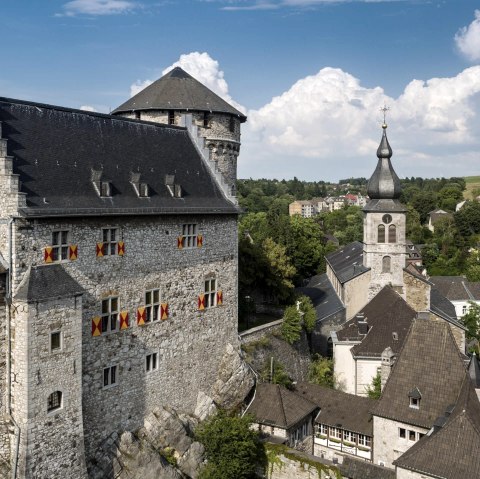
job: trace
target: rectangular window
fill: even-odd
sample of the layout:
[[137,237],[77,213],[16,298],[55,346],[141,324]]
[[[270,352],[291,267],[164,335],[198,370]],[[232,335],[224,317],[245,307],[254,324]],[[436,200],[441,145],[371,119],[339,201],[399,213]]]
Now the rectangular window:
[[69,234],[68,230],[63,230],[57,231],[52,232],[52,260],[57,261],[68,260],[68,249],[69,251],[68,238]]
[[51,412],[55,410],[60,409],[62,406],[62,392],[60,391],[55,391],[48,396],[47,405],[47,412]]
[[152,354],[147,354],[145,358],[145,368],[146,372],[149,372],[154,371],[158,369],[158,353],[150,353]]
[[192,248],[197,247],[197,224],[184,224],[182,227],[183,247],[186,248]]
[[146,291],[145,296],[145,313],[146,311],[145,320],[146,323],[159,320],[160,318],[160,293],[159,289],[155,289]]
[[403,439],[407,438],[406,437],[406,429],[402,428],[399,428],[399,437]]
[[118,330],[119,307],[118,304],[118,297],[110,297],[102,300],[102,313],[101,318],[102,330],[102,334]]
[[371,437],[362,434],[358,434],[358,445],[360,445],[366,447],[371,447]]
[[217,306],[216,305],[216,280],[214,277],[213,279],[209,279],[205,280],[205,308],[209,308]]
[[174,125],[175,123],[175,114],[174,110],[169,110],[168,113],[168,124],[170,125]]
[[110,367],[104,368],[103,373],[103,388],[108,387],[117,384],[117,366],[112,366]]
[[111,186],[110,182],[105,181],[101,181],[100,184],[100,196],[103,197],[110,197],[112,196],[111,191]]
[[332,437],[334,438],[341,439],[341,430],[335,427],[330,427],[329,430],[331,439]]
[[209,126],[209,114],[208,112],[204,112],[203,115],[203,126],[204,128],[208,128]]
[[409,435],[409,440],[411,441],[415,441],[416,439],[416,435],[415,431],[410,430],[408,431]]
[[51,352],[57,351],[62,349],[62,339],[60,330],[55,332],[50,333],[50,348]]
[[118,228],[103,228],[102,231],[102,237],[103,247],[102,252],[104,256],[109,255],[117,255],[117,245],[119,237],[118,232]]
[[352,432],[348,431],[344,431],[344,441],[351,443],[354,443],[356,440],[356,434]]

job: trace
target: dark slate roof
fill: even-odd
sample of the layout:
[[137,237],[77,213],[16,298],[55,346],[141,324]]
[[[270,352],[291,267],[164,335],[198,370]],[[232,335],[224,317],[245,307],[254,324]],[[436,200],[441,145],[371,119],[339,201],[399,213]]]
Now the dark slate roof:
[[[40,104],[0,98],[0,119],[2,123],[3,137],[8,139],[8,154],[14,157],[13,172],[20,175],[21,191],[27,194],[27,208],[23,214],[40,216],[71,215],[145,214],[194,213],[236,213],[236,207],[225,198],[205,163],[184,128],[126,119],[118,117]],[[97,194],[92,181],[92,169],[101,171],[103,180],[112,182],[113,197],[103,199]],[[132,172],[141,174],[140,181],[148,184],[151,191],[150,198],[139,198],[130,181]],[[175,175],[175,183],[180,184],[184,193],[184,198],[173,198],[165,184],[165,175]]]
[[296,386],[296,390],[298,394],[312,401],[320,407],[320,411],[316,418],[316,422],[332,426],[342,427],[344,429],[369,436],[373,436],[373,424],[371,411],[377,403],[377,400],[350,394],[318,385],[304,382],[299,382]]
[[[382,392],[381,398],[373,411],[374,415],[422,427],[429,429],[438,417],[442,415],[448,406],[456,402],[466,371],[462,357],[454,339],[449,325],[445,322],[423,319],[417,319],[413,323],[397,360]],[[422,394],[419,409],[409,407],[409,393],[416,386]]]
[[310,278],[307,286],[296,288],[296,291],[301,294],[308,296],[311,300],[316,310],[317,318],[319,320],[325,319],[333,314],[345,309],[342,303],[338,297],[326,274],[326,273]]
[[398,467],[434,477],[446,479],[462,479],[472,477],[480,477],[480,404],[468,377],[466,376],[455,408],[444,424],[433,430],[431,434],[425,436],[393,463]]
[[246,121],[246,116],[179,67],[175,68],[128,100],[113,111],[113,114],[142,110],[192,110],[221,113],[225,113],[239,117],[242,122]]
[[391,199],[399,199],[401,192],[401,184],[399,179],[392,166],[390,159],[392,155],[392,151],[387,138],[386,131],[387,125],[382,125],[383,131],[381,142],[377,150],[378,163],[376,168],[367,185],[367,193],[371,200]]
[[372,463],[346,455],[343,457],[343,463],[338,466],[343,477],[351,479],[395,479],[396,475],[395,470],[376,465]]
[[326,256],[326,260],[329,264],[337,277],[341,283],[345,283],[353,278],[362,274],[370,269],[363,265],[363,243],[357,241],[348,244],[339,250],[331,253]]
[[345,325],[337,334],[337,340],[342,341],[361,341],[361,343],[354,346],[351,351],[355,357],[380,357],[385,348],[390,347],[395,354],[399,353],[416,314],[415,310],[409,306],[407,302],[389,286],[385,286],[359,313],[368,326],[368,332],[363,335],[359,326],[358,315],[349,321]]
[[318,409],[317,405],[309,399],[302,396],[279,385],[266,383],[257,383],[255,395],[254,399],[248,408],[247,413],[253,415],[256,422],[267,425],[288,429],[293,426]]
[[480,300],[480,282],[468,282],[464,276],[431,276],[429,279],[444,296],[451,301],[461,301]]
[[14,296],[15,299],[32,302],[64,297],[70,297],[84,293],[84,289],[70,275],[60,264],[34,266],[30,268]]
[[430,309],[434,314],[463,329],[466,329],[464,325],[457,319],[454,305],[438,291],[435,287],[432,287],[430,291]]
[[363,207],[363,211],[370,212],[406,212],[407,208],[397,199],[372,199]]

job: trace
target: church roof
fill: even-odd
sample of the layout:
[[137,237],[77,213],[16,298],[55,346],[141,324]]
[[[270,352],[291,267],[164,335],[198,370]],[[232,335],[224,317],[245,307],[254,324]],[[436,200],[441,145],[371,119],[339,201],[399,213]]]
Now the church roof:
[[[442,415],[448,406],[456,402],[466,371],[462,357],[453,337],[450,327],[447,323],[425,319],[417,319],[413,323],[391,373],[386,383],[379,401],[373,412],[374,415],[401,422],[429,429],[438,417]],[[420,391],[422,397],[418,409],[410,407],[409,394],[415,387]]]
[[186,72],[180,66],[175,68],[128,100],[113,111],[113,114],[142,110],[191,110],[230,114],[239,117],[241,122],[246,121],[246,116]]
[[435,427],[431,433],[425,436],[395,461],[394,466],[434,477],[446,479],[463,479],[467,477],[480,477],[480,404],[467,375],[465,375],[462,387],[457,401],[452,413],[446,417],[446,422],[439,421],[440,427]]
[[78,284],[76,280],[72,278],[62,265],[57,264],[51,265],[32,266],[27,272],[15,295],[15,299],[31,302],[40,301],[57,298],[77,296],[84,293],[84,288]]
[[363,265],[363,243],[357,241],[348,244],[339,250],[331,253],[326,256],[326,260],[334,272],[339,281],[343,284],[353,278],[362,274],[370,269]]
[[401,296],[396,293],[390,286],[385,286],[354,318],[347,322],[341,330],[337,332],[338,341],[361,341],[361,343],[354,346],[351,351],[354,357],[379,357],[386,348],[390,347],[394,353],[398,354],[404,342],[416,313]]
[[463,323],[457,319],[455,308],[451,301],[441,294],[441,293],[436,287],[432,287],[430,291],[430,308],[431,312],[453,324],[462,329],[466,329]]
[[[26,193],[27,207],[22,213],[32,216],[95,216],[109,214],[125,214],[218,213],[237,213],[237,208],[224,196],[185,128],[127,119],[120,117],[22,101],[0,98],[0,120],[2,124],[2,137],[7,139],[8,154],[13,156],[13,173],[20,176],[21,192]],[[93,173],[111,185],[111,197],[101,197],[94,184]],[[149,197],[139,197],[132,183],[132,174],[136,175],[140,182],[148,183]],[[180,185],[183,193],[181,198],[173,197],[166,183],[166,175],[174,175],[174,183]]]

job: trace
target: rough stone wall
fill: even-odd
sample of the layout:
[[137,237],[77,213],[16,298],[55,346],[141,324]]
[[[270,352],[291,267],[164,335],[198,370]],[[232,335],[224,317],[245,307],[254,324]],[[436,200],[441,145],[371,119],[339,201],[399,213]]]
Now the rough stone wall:
[[346,320],[345,313],[345,309],[342,308],[341,310],[317,322],[311,336],[311,347],[312,353],[316,353],[321,355],[327,357],[329,353],[329,345],[328,341],[331,336],[332,332],[337,331],[342,327]]
[[430,292],[431,286],[427,283],[417,278],[404,270],[405,298],[406,302],[417,312],[424,311],[428,311],[430,308]]
[[1,384],[0,393],[0,416],[8,413],[7,408],[7,399],[6,395],[7,393],[6,382],[7,378],[6,365],[6,361],[8,349],[8,342],[6,327],[7,316],[6,291],[6,274],[0,274],[0,386]]
[[276,320],[266,324],[246,330],[240,333],[239,336],[242,344],[248,344],[257,341],[262,338],[266,337],[266,335],[273,334],[279,334],[283,320]]
[[[11,412],[21,429],[21,444],[18,467],[19,477],[32,478],[46,478],[59,476],[73,479],[86,477],[83,437],[82,404],[82,349],[81,345],[82,315],[81,297],[52,300],[44,303],[30,304],[16,302],[13,306],[15,312],[13,320],[16,327],[16,339],[13,354],[15,362],[12,370],[15,380],[12,386],[15,402]],[[49,395],[57,390],[62,392],[62,400],[59,408],[49,412],[47,408]],[[50,334],[54,331],[61,331],[62,347],[57,351],[50,351]]]

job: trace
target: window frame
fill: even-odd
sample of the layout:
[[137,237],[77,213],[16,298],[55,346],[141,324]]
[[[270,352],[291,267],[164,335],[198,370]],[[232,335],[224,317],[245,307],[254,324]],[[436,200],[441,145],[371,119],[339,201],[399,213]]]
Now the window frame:
[[[216,277],[204,278],[204,291],[205,305],[205,309],[217,307],[217,281]],[[211,288],[213,284],[213,289]]]
[[391,256],[387,255],[382,257],[382,273],[391,273]]
[[399,438],[404,439],[408,438],[407,437],[407,430],[404,428],[399,428],[398,431]]
[[119,384],[118,383],[118,366],[116,365],[112,365],[105,368],[103,368],[103,373],[102,377],[103,381],[103,389],[106,389],[114,387]]
[[392,224],[391,223],[388,227],[388,243],[392,244],[397,242],[397,230],[396,225]]
[[[408,440],[411,442],[416,442],[416,431],[412,430],[408,430]],[[412,438],[413,435],[413,440]]]
[[[159,288],[152,288],[154,289],[145,290],[145,296],[144,294],[145,302],[145,323],[149,323],[156,322],[160,320],[161,305],[161,297]],[[151,298],[148,300],[148,296]]]
[[56,390],[49,394],[47,398],[47,414],[51,414],[63,409],[64,401],[63,392],[60,390]]
[[[50,331],[50,340],[49,344],[50,348],[50,353],[55,353],[59,352],[63,350],[63,335],[61,330]],[[52,340],[53,336],[58,334],[59,340],[59,346],[55,348],[52,347]]]
[[360,434],[360,432],[357,436],[358,440],[358,445],[371,448],[371,437],[367,436],[368,435]]
[[182,225],[182,247],[192,249],[198,246],[198,223],[186,223]]
[[[101,300],[101,333],[102,335],[111,333],[119,330],[119,315],[120,311],[119,302],[119,296],[110,296]],[[116,308],[112,308],[112,301],[116,300]],[[112,328],[112,324],[114,324],[116,328]],[[104,306],[108,306],[105,309]]]
[[118,227],[102,227],[102,252],[103,256],[114,256],[118,254],[118,243],[120,240],[119,231],[120,231]]
[[[52,262],[60,262],[69,260],[69,248],[70,230],[52,230],[52,246],[51,244],[52,251]],[[57,235],[58,240],[55,239]]]
[[154,351],[149,353],[145,355],[145,372],[148,374],[152,373],[158,370],[159,366],[159,356],[157,351]]
[[420,399],[418,398],[410,397],[409,400],[409,407],[415,409],[419,409],[420,403]]

